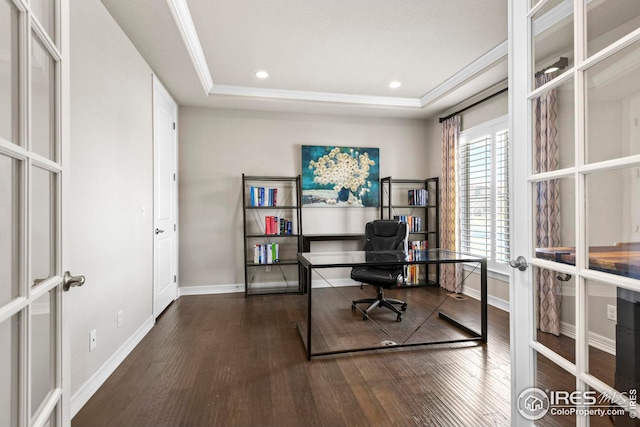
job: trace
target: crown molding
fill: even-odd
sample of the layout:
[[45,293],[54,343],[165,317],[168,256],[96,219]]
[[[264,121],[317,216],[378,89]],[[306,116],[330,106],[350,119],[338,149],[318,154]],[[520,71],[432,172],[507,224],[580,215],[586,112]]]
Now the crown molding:
[[166,0],[170,9],[177,27],[181,35],[194,66],[206,94],[209,94],[214,84],[212,78],[203,50],[194,25],[186,0]]
[[222,85],[215,84],[209,93],[216,95],[228,95],[292,100],[322,102],[345,103],[377,106],[398,107],[421,108],[422,106],[419,99],[411,98],[401,98],[333,93],[306,91],[287,90],[263,88]]
[[419,99],[423,107],[435,101],[482,71],[506,57],[508,53],[508,44],[506,40],[458,72]]

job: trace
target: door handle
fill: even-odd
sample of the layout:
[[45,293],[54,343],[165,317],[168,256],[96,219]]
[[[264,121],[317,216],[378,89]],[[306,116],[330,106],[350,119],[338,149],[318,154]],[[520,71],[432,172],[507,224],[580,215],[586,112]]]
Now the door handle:
[[164,232],[164,230],[157,228],[156,227],[155,232],[156,235]]
[[85,282],[85,277],[83,276],[71,276],[69,272],[70,271],[66,271],[63,276],[63,291],[67,291],[72,287],[78,286],[82,286]]
[[516,268],[521,271],[525,271],[527,269],[528,265],[526,258],[522,256],[518,256],[516,260],[511,260],[510,259],[509,264],[512,268]]

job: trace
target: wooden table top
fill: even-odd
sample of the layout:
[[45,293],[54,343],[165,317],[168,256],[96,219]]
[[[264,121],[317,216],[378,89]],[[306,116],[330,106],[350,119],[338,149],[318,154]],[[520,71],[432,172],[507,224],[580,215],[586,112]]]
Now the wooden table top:
[[[595,246],[589,248],[588,268],[628,277],[636,278],[640,279],[640,243],[631,243],[619,244],[612,246]],[[550,248],[536,248],[536,257],[539,258],[571,265],[575,265],[575,247],[552,247]]]

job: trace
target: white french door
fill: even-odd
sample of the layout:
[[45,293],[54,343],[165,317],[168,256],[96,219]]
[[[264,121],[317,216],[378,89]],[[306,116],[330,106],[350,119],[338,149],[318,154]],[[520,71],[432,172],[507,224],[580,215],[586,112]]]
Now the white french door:
[[63,58],[68,50],[68,32],[62,29],[67,26],[68,4],[67,0],[0,0],[0,426],[49,426],[68,425],[68,401],[64,391],[68,378],[63,368],[63,284],[64,278],[62,258],[62,181],[67,165],[63,165],[63,112],[68,88],[61,83],[67,74],[67,63]]
[[512,425],[603,425],[638,426],[637,390],[640,380],[640,242],[637,238],[639,215],[637,173],[640,163],[640,145],[637,140],[637,100],[640,93],[640,2],[635,0],[510,0],[509,30],[510,122],[513,159],[512,202],[512,255],[525,257],[529,268],[511,270]]

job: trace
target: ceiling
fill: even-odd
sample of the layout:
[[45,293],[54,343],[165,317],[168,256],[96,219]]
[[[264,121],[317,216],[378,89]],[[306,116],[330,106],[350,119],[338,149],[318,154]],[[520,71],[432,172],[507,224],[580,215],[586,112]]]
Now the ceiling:
[[[490,88],[505,87],[507,75],[507,0],[261,0],[101,0],[105,6],[179,104],[183,106],[394,117],[423,118],[437,115]],[[260,79],[254,74],[260,70],[268,71],[269,78]],[[389,83],[395,80],[401,82],[400,88],[390,89]]]

